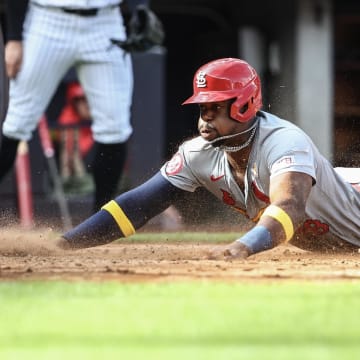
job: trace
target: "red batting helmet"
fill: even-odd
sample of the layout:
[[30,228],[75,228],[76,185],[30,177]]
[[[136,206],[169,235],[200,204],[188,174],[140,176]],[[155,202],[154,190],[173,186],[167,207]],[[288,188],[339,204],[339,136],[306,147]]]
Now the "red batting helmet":
[[252,119],[256,113],[262,106],[261,84],[259,76],[254,69],[246,62],[242,60],[234,58],[224,58],[209,62],[198,69],[193,80],[193,88],[194,94],[182,104],[215,102],[228,100],[234,98],[235,100],[231,106],[230,113],[230,117],[240,122],[246,122]]

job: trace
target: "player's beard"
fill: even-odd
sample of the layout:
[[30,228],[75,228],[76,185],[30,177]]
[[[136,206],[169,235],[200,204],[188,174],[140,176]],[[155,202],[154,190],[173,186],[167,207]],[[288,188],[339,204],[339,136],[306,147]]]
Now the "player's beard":
[[[214,126],[210,123],[204,121],[200,118],[198,127],[198,131],[205,141],[207,141],[212,147],[217,148],[224,144],[226,140],[219,134]],[[237,136],[239,134],[234,134],[233,137]],[[229,136],[232,137],[232,135]]]
[[[235,134],[231,134],[223,136],[220,136],[216,129],[211,123],[205,122],[200,118],[199,120],[198,129],[201,136],[207,141],[209,145],[213,146],[215,148],[222,148],[228,151],[237,151],[237,149],[241,149],[247,146],[252,140],[258,125],[258,119],[247,129],[241,132]],[[228,146],[225,144],[228,139],[234,138],[240,135],[247,134],[245,133],[250,133],[250,137],[246,141],[239,145],[232,146]],[[215,134],[212,136],[206,136],[206,134],[211,134]]]
[[216,141],[216,138],[220,137],[220,135],[215,127],[210,123],[205,121],[200,117],[198,123],[198,130],[201,137],[207,142]]

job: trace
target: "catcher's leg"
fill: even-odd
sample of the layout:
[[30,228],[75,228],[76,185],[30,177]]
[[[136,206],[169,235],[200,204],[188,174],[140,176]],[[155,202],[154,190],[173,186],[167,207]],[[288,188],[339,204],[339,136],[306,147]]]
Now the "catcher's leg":
[[92,130],[96,148],[92,172],[94,177],[95,187],[95,197],[94,210],[97,211],[103,205],[114,197],[126,157],[126,143],[132,132],[132,127],[130,123],[133,82],[132,63],[131,56],[112,44],[109,39],[116,34],[121,37],[125,37],[119,12],[114,9],[103,12],[92,21],[88,29],[86,41],[83,41],[79,53],[81,57],[77,69],[78,76],[87,98],[90,107],[92,118]]
[[19,144],[19,140],[15,139],[12,139],[5,136],[3,136],[1,140],[0,153],[0,181],[2,180],[4,176],[8,173],[13,166],[16,157],[18,144]]
[[95,142],[95,154],[92,171],[95,185],[94,212],[98,211],[101,207],[115,196],[118,184],[122,173],[126,158],[127,152],[126,143],[106,144]]

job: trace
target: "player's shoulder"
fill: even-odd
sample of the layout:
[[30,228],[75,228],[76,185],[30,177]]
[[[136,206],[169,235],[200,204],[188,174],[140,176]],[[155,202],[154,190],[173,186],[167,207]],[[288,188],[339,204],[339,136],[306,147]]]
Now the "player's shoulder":
[[274,114],[263,111],[259,111],[258,116],[260,120],[261,127],[265,128],[282,129],[289,129],[300,130],[295,124]]
[[262,111],[259,113],[261,136],[264,140],[271,138],[286,138],[290,139],[295,138],[310,140],[309,139],[308,135],[299,127],[295,124],[287,120],[273,114]]
[[260,129],[257,142],[259,151],[267,158],[275,160],[283,155],[290,154],[294,152],[300,152],[306,154],[319,154],[317,147],[309,136],[300,128],[294,124],[275,115],[264,112],[262,112],[262,117],[260,121]]
[[221,157],[221,153],[201,137],[200,136],[189,140],[184,141],[180,147],[178,152],[181,157],[187,165],[193,169],[193,171],[197,171],[197,169],[203,168],[207,164],[215,162]]
[[210,150],[214,148],[200,136],[198,136],[184,141],[180,146],[185,152],[201,152],[205,150]]

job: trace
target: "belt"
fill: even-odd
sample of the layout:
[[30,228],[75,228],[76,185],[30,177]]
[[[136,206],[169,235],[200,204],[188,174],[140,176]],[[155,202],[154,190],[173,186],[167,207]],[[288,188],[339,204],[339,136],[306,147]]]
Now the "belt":
[[32,4],[38,7],[46,8],[51,9],[57,9],[69,14],[72,14],[80,16],[87,17],[96,16],[100,10],[104,9],[105,8],[114,8],[120,5],[118,4],[112,5],[102,8],[96,8],[80,9],[76,9],[63,7],[47,6],[39,4],[35,2],[32,2]]
[[98,13],[100,9],[98,8],[80,9],[62,8],[60,8],[63,12],[76,15],[87,17],[96,16]]

